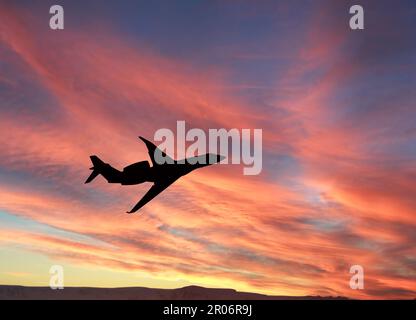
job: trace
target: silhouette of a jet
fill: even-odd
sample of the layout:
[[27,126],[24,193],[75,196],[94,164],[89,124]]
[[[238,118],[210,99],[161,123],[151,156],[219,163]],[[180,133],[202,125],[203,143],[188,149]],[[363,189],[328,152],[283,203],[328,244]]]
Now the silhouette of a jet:
[[[89,183],[93,180],[100,174],[110,183],[119,183],[122,185],[131,185],[140,184],[146,182],[153,182],[154,184],[136,205],[128,213],[133,213],[137,211],[168,187],[178,179],[196,169],[203,167],[222,161],[225,157],[220,155],[212,154],[208,154],[184,159],[180,161],[174,160],[168,156],[151,142],[141,136],[139,137],[146,145],[153,165],[151,168],[148,161],[143,161],[132,164],[126,167],[121,172],[110,165],[104,162],[94,155],[90,156],[93,166],[90,170],[94,170],[84,183]],[[163,162],[155,160],[162,156],[166,163],[159,164]]]

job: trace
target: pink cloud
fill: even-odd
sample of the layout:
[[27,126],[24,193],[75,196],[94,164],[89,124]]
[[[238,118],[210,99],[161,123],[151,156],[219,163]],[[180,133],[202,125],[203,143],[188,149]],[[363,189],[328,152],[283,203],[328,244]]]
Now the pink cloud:
[[[410,258],[416,253],[409,245],[415,209],[411,191],[415,189],[412,167],[392,168],[374,165],[375,159],[366,142],[372,133],[333,118],[332,94],[359,72],[357,66],[348,62],[333,65],[346,38],[334,30],[323,31],[317,16],[312,25],[305,48],[296,55],[300,65],[277,83],[275,106],[287,112],[279,119],[259,114],[243,100],[228,94],[227,70],[194,70],[182,61],[176,61],[154,53],[150,49],[128,45],[110,32],[104,40],[75,31],[66,32],[59,39],[48,33],[43,37],[35,37],[30,27],[31,15],[24,13],[26,20],[20,19],[13,8],[0,9],[0,18],[3,22],[0,38],[3,44],[17,55],[12,63],[25,65],[25,76],[56,99],[58,116],[53,123],[22,114],[17,118],[4,115],[0,120],[0,166],[14,172],[25,173],[46,186],[36,186],[32,180],[24,184],[6,180],[0,182],[0,209],[61,229],[91,236],[111,246],[85,244],[54,236],[18,230],[1,230],[0,242],[26,247],[49,256],[63,258],[75,264],[104,265],[115,272],[122,270],[141,270],[153,274],[164,274],[167,268],[174,274],[184,278],[207,277],[219,286],[227,278],[237,286],[268,293],[283,291],[298,295],[319,294],[342,295],[361,298],[410,296],[399,291],[414,291],[416,286],[410,267],[401,260],[396,263],[385,253],[395,248]],[[143,210],[143,215],[128,216],[123,213],[148,187],[122,188],[97,179],[92,190],[82,184],[88,172],[90,154],[99,153],[102,158],[120,168],[138,159],[147,159],[147,152],[135,136],[164,126],[171,127],[182,118],[196,126],[264,128],[265,150],[273,155],[284,149],[300,163],[301,171],[291,179],[292,185],[265,176],[244,177],[238,169],[219,166],[210,171],[201,171],[178,182]],[[358,292],[349,290],[349,265],[357,263],[366,266],[370,291]],[[317,70],[324,72],[315,82],[305,81],[306,75]],[[399,266],[410,274],[407,278],[391,272]],[[69,193],[75,190],[83,194],[80,198]],[[12,84],[14,79],[4,78],[3,82]],[[51,45],[55,50],[44,50]]]

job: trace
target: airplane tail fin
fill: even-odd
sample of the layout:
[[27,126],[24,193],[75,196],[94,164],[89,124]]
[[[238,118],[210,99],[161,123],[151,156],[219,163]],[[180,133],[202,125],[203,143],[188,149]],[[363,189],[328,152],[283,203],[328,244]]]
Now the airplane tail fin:
[[95,179],[100,173],[100,168],[102,168],[104,164],[105,163],[96,156],[94,155],[92,156],[90,156],[91,162],[92,160],[93,167],[90,168],[90,170],[93,170],[91,174],[85,182],[85,184],[89,183]]

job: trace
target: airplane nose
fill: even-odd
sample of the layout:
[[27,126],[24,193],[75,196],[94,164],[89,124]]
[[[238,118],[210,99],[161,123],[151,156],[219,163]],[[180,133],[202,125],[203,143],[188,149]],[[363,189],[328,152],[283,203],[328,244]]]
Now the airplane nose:
[[225,159],[226,157],[222,155],[217,155],[217,162],[219,162]]
[[225,159],[226,157],[221,155],[213,154],[207,154],[207,162],[208,160],[207,164],[210,165],[217,163]]
[[214,163],[218,163],[225,159],[226,157],[222,155],[211,155],[213,156],[212,159],[213,160],[215,161],[211,162],[212,164]]

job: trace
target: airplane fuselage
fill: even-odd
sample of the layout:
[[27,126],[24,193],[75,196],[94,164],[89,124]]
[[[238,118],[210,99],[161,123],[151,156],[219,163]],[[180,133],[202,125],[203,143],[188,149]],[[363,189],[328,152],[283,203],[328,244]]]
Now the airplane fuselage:
[[117,179],[111,183],[119,183],[123,185],[131,185],[140,184],[146,182],[151,182],[155,183],[164,180],[175,180],[197,168],[191,168],[187,165],[179,164],[168,164],[157,166],[150,166],[147,161],[143,161],[131,165],[123,169],[120,173],[118,179]]
[[[175,161],[175,163],[150,166],[149,161],[143,161],[132,164],[124,168],[123,171],[118,171],[118,173],[114,173],[114,177],[107,182],[111,183],[119,183],[123,185],[134,185],[146,182],[151,182],[155,183],[163,181],[174,181],[196,169],[210,164],[205,164],[195,163],[198,157],[187,159],[184,161]],[[203,157],[207,157],[205,154]]]

